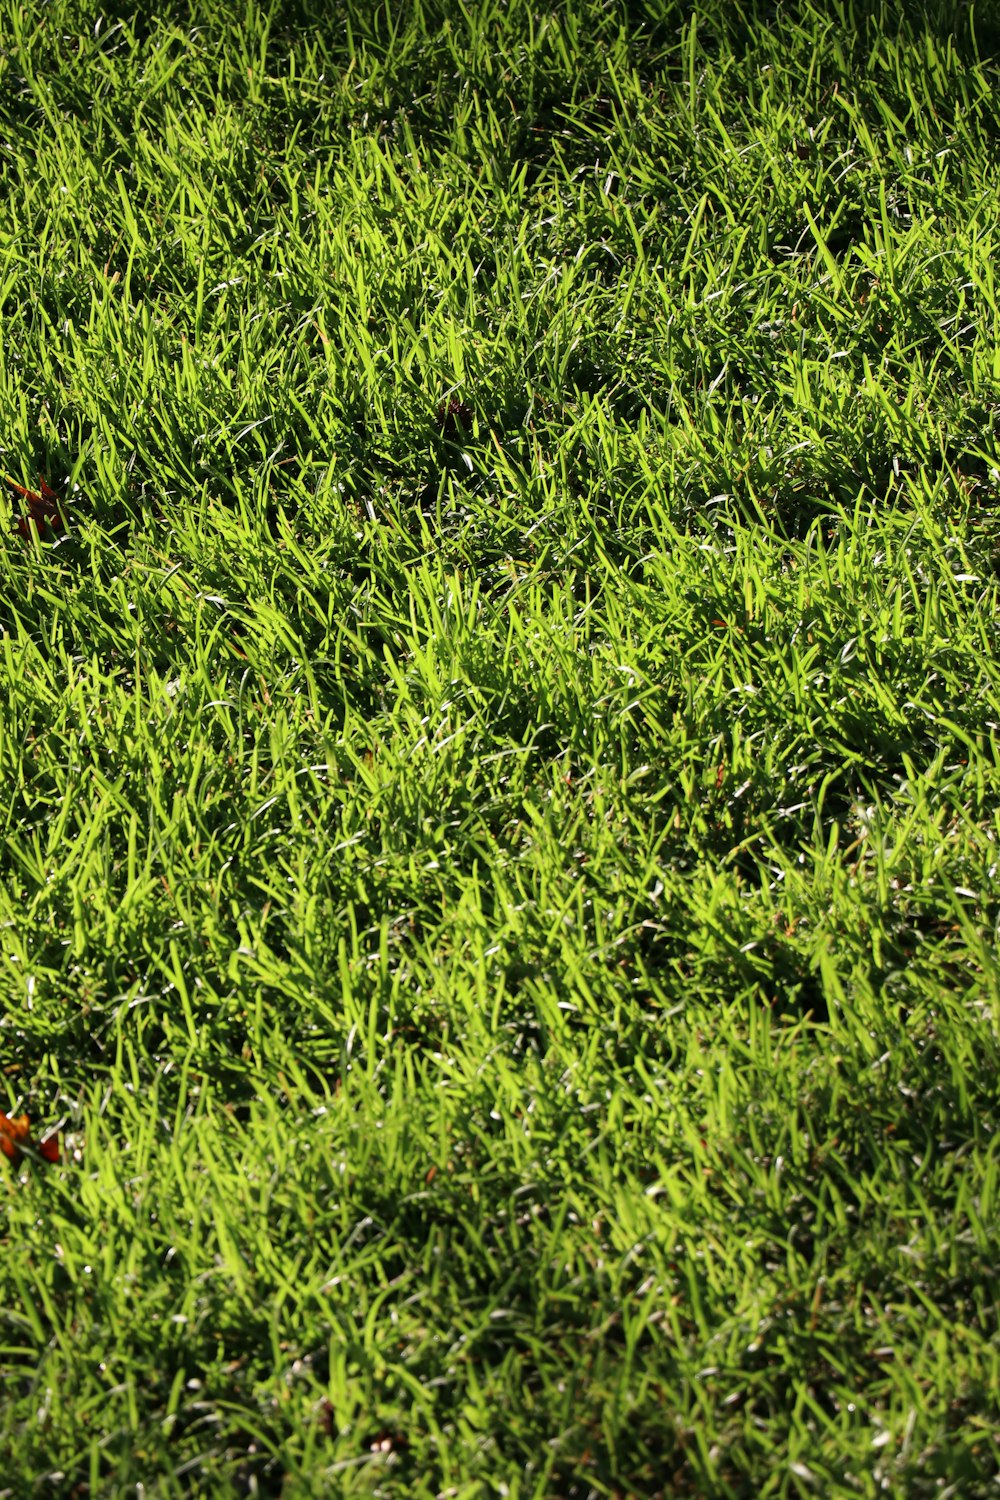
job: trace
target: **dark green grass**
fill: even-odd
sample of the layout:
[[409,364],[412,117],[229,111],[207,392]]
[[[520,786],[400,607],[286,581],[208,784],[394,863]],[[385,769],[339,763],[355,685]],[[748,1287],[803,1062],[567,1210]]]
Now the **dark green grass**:
[[30,488],[41,474],[67,498],[67,534],[0,544],[0,1056],[8,1110],[62,1130],[64,1162],[0,1167],[0,1496],[716,1496],[990,1496],[998,1478],[1000,1101],[998,516],[998,23],[985,8],[955,25],[954,7],[447,4],[328,8],[158,5],[137,15],[59,1],[0,10],[0,469]]

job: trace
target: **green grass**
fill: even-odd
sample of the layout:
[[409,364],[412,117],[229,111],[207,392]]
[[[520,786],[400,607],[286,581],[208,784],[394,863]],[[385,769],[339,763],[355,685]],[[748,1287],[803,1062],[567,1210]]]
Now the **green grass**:
[[29,489],[43,476],[68,499],[65,535],[0,541],[0,1107],[62,1130],[63,1163],[0,1165],[0,1497],[558,1497],[995,1496],[1000,1464],[1000,963],[1000,653],[1000,318],[994,269],[1000,237],[1000,20],[986,7],[786,5],[428,0],[381,7],[164,1],[135,14],[78,0],[0,1],[0,469]]

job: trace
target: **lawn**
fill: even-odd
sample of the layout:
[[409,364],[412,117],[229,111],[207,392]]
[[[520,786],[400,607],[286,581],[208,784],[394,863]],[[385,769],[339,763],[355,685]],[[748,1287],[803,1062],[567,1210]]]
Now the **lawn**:
[[650,0],[401,0],[391,3],[0,0],[0,532],[0,1106],[35,1142],[0,1158],[0,1500],[272,1496],[564,1500],[700,1497],[995,1497],[1000,1473],[1000,648],[1000,304],[1000,23],[985,6]]

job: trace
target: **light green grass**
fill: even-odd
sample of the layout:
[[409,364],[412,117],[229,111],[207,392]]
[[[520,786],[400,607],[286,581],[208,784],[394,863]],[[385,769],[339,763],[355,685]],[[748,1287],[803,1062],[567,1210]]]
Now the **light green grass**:
[[0,1496],[552,1497],[993,1496],[1000,1467],[998,839],[1000,820],[998,173],[1000,29],[988,15],[804,4],[765,8],[513,0],[306,7],[163,3],[123,20],[81,0],[0,6],[0,469],[30,488],[42,474],[72,501],[64,539],[0,542],[0,1059],[9,1110],[63,1130],[64,1163],[0,1167]]

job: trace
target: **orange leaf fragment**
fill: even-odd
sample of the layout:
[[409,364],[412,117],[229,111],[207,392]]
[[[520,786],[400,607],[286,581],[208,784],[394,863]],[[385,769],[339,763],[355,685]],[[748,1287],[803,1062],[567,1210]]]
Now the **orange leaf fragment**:
[[29,1116],[23,1115],[12,1117],[0,1112],[0,1152],[16,1165],[20,1162],[23,1146],[36,1151],[43,1159],[51,1163],[57,1163],[60,1159],[60,1151],[57,1132],[52,1134],[40,1143],[35,1143],[31,1138]]
[[49,1163],[58,1163],[61,1157],[58,1134],[54,1133],[36,1145],[40,1156]]
[[15,528],[24,539],[30,539],[32,526],[43,536],[48,525],[55,531],[64,526],[57,493],[43,479],[39,480],[40,492],[36,493],[26,489],[8,477],[3,475],[4,483],[27,503],[27,513],[16,517]]
[[27,1116],[10,1117],[0,1111],[0,1152],[15,1163],[20,1160],[21,1146],[30,1141],[30,1122]]

